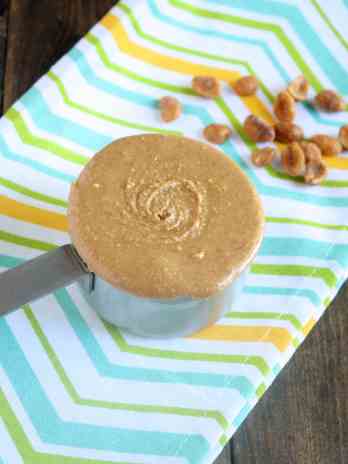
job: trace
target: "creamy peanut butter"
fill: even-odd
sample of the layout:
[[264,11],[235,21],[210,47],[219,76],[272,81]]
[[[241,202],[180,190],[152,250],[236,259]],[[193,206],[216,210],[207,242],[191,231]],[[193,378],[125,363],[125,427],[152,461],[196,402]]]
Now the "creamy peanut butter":
[[69,227],[72,240],[78,251],[91,270],[114,286],[140,296],[158,298],[168,298],[184,296],[206,297],[225,287],[254,257],[262,237],[264,218],[258,195],[247,178],[237,165],[218,150],[204,143],[181,137],[158,135],[138,135],[117,140],[93,157],[71,188],[69,207]]

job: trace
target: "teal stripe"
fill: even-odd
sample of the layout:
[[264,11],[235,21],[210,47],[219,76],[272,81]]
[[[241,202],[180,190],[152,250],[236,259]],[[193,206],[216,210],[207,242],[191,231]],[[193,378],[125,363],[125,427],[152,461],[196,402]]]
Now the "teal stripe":
[[239,413],[233,421],[233,425],[235,428],[239,428],[239,427],[246,418],[251,410],[252,408],[251,404],[250,403],[246,403]]
[[43,442],[57,445],[100,450],[114,451],[120,453],[128,453],[164,456],[179,456],[185,458],[192,464],[199,464],[209,451],[209,444],[203,436],[196,434],[190,435],[186,434],[155,431],[151,432],[133,429],[99,426],[61,420],[57,412],[54,408],[30,366],[22,350],[12,333],[4,318],[0,318],[0,337],[6,349],[0,350],[0,362],[17,394],[31,421]]
[[[113,82],[110,82],[98,76],[97,75],[89,64],[83,52],[79,49],[75,47],[67,54],[77,66],[82,77],[86,80],[88,84],[103,92],[131,102],[137,105],[152,109],[153,110],[157,109],[158,103],[158,99],[133,90],[129,90]],[[186,108],[186,111],[190,109]]]
[[214,5],[218,4],[229,7],[258,13],[265,15],[275,16],[289,21],[293,29],[297,34],[300,41],[304,43],[313,58],[319,65],[340,92],[344,94],[348,93],[348,74],[341,64],[326,46],[315,30],[298,8],[287,3],[270,0],[233,0],[233,3],[229,0],[204,0]]
[[[247,377],[241,376],[233,376],[210,373],[185,372],[175,371],[169,371],[158,369],[151,369],[121,366],[114,364],[109,361],[89,327],[81,316],[77,307],[66,290],[62,289],[55,293],[56,298],[80,342],[95,366],[99,374],[102,376],[119,379],[160,383],[173,383],[200,386],[206,386],[214,388],[228,388],[236,390],[245,398],[251,398],[254,394],[255,387],[250,382]],[[12,267],[19,264],[24,261],[17,258],[12,258],[8,256],[0,255],[0,266],[7,267]]]
[[[242,155],[237,152],[236,144],[230,141],[221,146],[225,153],[237,162],[238,165],[242,168],[255,184],[261,194],[272,196],[279,198],[289,198],[296,201],[309,203],[327,207],[344,207],[348,206],[348,197],[333,197],[317,196],[314,194],[291,190],[281,187],[268,186],[262,183],[257,176],[254,169],[250,168],[244,160]],[[128,100],[140,105],[153,108],[155,104],[155,99],[134,91],[130,91],[119,86],[114,83],[97,76],[86,60],[82,51],[76,48],[69,53],[70,58],[76,63],[82,76],[89,84],[94,86],[102,91]],[[184,113],[197,117],[202,123],[203,127],[216,122],[205,108],[200,106],[184,104],[183,109]],[[87,37],[88,41],[96,47],[99,43],[98,39],[90,33]],[[164,85],[154,80],[152,86]],[[119,66],[113,64],[115,73]],[[134,79],[138,79],[139,77],[133,71]],[[223,104],[222,102],[219,109],[223,110]]]
[[36,126],[48,133],[65,138],[94,152],[98,151],[103,147],[113,141],[112,137],[97,132],[91,128],[87,128],[71,120],[54,114],[46,102],[40,91],[37,87],[33,87],[20,99],[22,103],[31,116]]
[[277,364],[273,367],[272,371],[273,375],[273,378],[271,380],[273,381],[278,374],[279,374],[281,370],[281,366],[278,364]]
[[157,369],[152,369],[118,366],[109,362],[87,324],[85,323],[73,301],[66,290],[59,290],[55,295],[57,300],[74,330],[75,333],[78,338],[96,367],[100,375],[115,378],[120,378],[128,380],[136,380],[149,382],[174,383],[223,388],[237,389],[242,396],[247,398],[252,396],[254,392],[254,387],[245,376],[232,376],[209,373],[179,372],[168,371]]
[[0,155],[9,160],[21,164],[41,173],[53,178],[69,183],[73,182],[76,178],[74,176],[70,175],[49,167],[44,164],[26,157],[20,154],[13,152],[10,148],[6,143],[0,132]]
[[166,15],[158,8],[156,0],[147,0],[147,4],[149,7],[153,16],[157,18],[162,22],[169,24],[179,29],[186,31],[200,34],[209,37],[215,37],[238,43],[244,43],[259,47],[265,53],[279,73],[284,81],[288,81],[290,77],[285,68],[277,59],[273,52],[265,41],[259,39],[255,39],[240,35],[233,35],[233,34],[224,32],[220,30],[207,28],[197,27],[177,19],[173,15],[173,17]]
[[339,263],[342,267],[346,267],[348,263],[348,246],[346,245],[304,238],[282,237],[272,237],[268,236],[264,238],[259,254],[261,256],[282,256],[293,257],[298,256],[326,260],[331,259]]
[[[273,53],[267,42],[259,39],[252,39],[247,37],[234,35],[214,29],[195,27],[182,21],[166,15],[159,9],[156,3],[156,0],[147,0],[147,4],[149,7],[153,16],[157,17],[161,22],[169,24],[184,31],[196,33],[204,36],[208,38],[213,37],[221,38],[230,41],[240,43],[246,43],[251,45],[255,45],[263,51],[268,57],[282,78],[286,83],[290,82],[292,78],[288,73],[281,63]],[[304,107],[309,114],[317,123],[329,126],[340,127],[342,126],[342,122],[331,119],[325,118],[312,107],[312,105],[305,103]]]
[[315,306],[319,307],[321,303],[321,299],[316,292],[310,289],[290,288],[281,287],[279,288],[275,287],[257,286],[245,286],[243,292],[247,294],[272,296],[273,295],[281,296],[298,297],[302,297],[307,299]]
[[11,268],[23,263],[24,261],[24,260],[6,255],[2,254],[0,254],[0,267],[5,268]]

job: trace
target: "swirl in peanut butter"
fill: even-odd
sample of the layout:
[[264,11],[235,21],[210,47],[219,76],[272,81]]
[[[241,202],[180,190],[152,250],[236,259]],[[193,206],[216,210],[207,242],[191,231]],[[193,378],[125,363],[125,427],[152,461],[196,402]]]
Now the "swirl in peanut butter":
[[146,177],[136,178],[130,176],[127,181],[125,188],[125,195],[127,210],[129,217],[136,221],[141,222],[146,231],[144,235],[153,241],[155,233],[158,240],[159,236],[165,243],[180,242],[189,237],[192,238],[199,236],[206,222],[207,210],[207,193],[204,187],[199,182],[187,179],[160,179],[147,181]]

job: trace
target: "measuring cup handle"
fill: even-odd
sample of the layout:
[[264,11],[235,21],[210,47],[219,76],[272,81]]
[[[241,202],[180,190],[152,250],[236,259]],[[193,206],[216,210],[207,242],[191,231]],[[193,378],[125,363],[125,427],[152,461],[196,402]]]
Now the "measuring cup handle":
[[72,245],[65,245],[45,254],[0,274],[0,316],[7,314],[26,304],[72,283],[81,277],[89,273],[88,269],[81,259]]

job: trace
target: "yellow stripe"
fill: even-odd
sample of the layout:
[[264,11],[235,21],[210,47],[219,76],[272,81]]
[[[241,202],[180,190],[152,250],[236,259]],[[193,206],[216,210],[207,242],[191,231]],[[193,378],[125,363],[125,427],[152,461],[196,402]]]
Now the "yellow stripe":
[[326,157],[325,160],[326,165],[329,167],[342,170],[347,170],[348,168],[348,158],[346,157]]
[[27,205],[1,195],[0,196],[0,214],[4,215],[26,222],[66,232],[67,230],[67,217],[61,214],[48,211],[35,207]]
[[[121,22],[117,16],[109,14],[100,22],[112,35],[120,48],[123,52],[140,60],[154,65],[163,69],[167,69],[191,76],[200,75],[210,75],[229,83],[234,81],[241,77],[240,73],[236,71],[228,71],[223,69],[201,64],[195,63],[179,58],[174,58],[141,46],[130,40]],[[270,123],[273,122],[273,117],[261,100],[256,97],[246,97],[242,99],[251,113],[257,114]]]
[[267,342],[271,343],[278,348],[282,352],[286,350],[292,340],[290,333],[284,328],[261,326],[254,327],[250,326],[230,326],[216,325],[212,327],[201,331],[189,338],[205,340],[225,341],[232,342]]
[[308,334],[314,326],[316,324],[316,320],[313,318],[312,318],[304,325],[302,330],[304,335],[307,336]]

